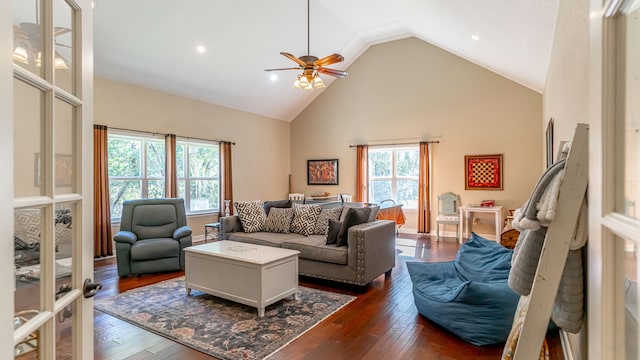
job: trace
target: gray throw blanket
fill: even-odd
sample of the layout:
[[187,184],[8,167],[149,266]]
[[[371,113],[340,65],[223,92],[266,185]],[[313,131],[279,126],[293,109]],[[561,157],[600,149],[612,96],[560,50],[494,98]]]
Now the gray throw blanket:
[[[547,231],[547,226],[555,215],[555,203],[557,199],[557,190],[562,179],[565,162],[561,160],[553,165],[545,171],[535,188],[530,198],[522,207],[516,211],[512,225],[521,232],[515,247],[508,282],[510,288],[520,295],[529,295],[534,281],[536,271]],[[555,299],[551,318],[557,326],[567,331],[574,333],[578,332],[582,325],[584,314],[584,281],[582,257],[582,248],[586,239],[578,241],[572,238],[572,242],[580,245],[574,247],[569,252]],[[583,236],[579,226],[573,236]],[[552,186],[556,192],[545,191]],[[584,203],[583,210],[587,209]]]

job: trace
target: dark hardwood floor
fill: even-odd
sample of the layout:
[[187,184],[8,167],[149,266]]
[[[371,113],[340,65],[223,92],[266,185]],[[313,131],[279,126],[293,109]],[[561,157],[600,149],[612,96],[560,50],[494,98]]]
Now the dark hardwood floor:
[[[443,261],[453,259],[458,249],[455,239],[450,238],[437,242],[430,237],[401,234],[402,239],[397,240],[398,258],[391,277],[380,276],[364,289],[308,278],[300,278],[300,285],[354,295],[357,299],[273,355],[270,359],[331,359],[335,360],[344,359],[501,359],[502,345],[477,347],[465,342],[418,314],[413,302],[412,285],[405,265],[406,261]],[[95,359],[115,360],[120,359],[213,359],[211,357],[95,310]],[[95,270],[95,281],[102,283],[104,289],[95,297],[99,299],[132,289],[182,275],[182,272],[168,274],[148,275],[118,279],[115,259],[96,261]],[[550,350],[550,360],[564,359],[558,333],[548,333],[547,338]]]

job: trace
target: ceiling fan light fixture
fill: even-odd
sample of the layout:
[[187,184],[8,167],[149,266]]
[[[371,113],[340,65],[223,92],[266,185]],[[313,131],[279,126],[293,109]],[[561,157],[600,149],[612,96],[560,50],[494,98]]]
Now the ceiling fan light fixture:
[[317,74],[316,74],[314,79],[313,82],[313,87],[316,89],[321,89],[325,87],[325,85],[321,77]]
[[299,88],[307,89],[310,85],[310,83],[306,76],[302,75],[299,75],[298,80],[296,81],[298,84]]

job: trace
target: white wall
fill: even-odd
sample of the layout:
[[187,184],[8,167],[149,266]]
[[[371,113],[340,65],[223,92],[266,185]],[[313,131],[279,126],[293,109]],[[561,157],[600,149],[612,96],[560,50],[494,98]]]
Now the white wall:
[[[290,149],[290,134],[289,123],[282,121],[168,94],[102,78],[95,78],[95,123],[117,128],[162,133],[171,133],[184,137],[218,140],[226,140],[236,142],[232,149],[232,167],[234,200],[248,200],[257,199],[266,200],[287,198]],[[204,224],[215,220],[214,215],[189,218],[189,224],[196,235],[204,233]]]
[[[542,121],[544,127],[550,118],[554,118],[554,154],[558,154],[558,145],[560,141],[567,141],[571,140],[577,123],[589,123],[589,115],[589,2],[581,0],[567,0],[560,3],[553,46],[545,89],[543,94],[544,114]],[[568,334],[571,351],[575,359],[587,359],[587,332],[583,330],[577,334]]]

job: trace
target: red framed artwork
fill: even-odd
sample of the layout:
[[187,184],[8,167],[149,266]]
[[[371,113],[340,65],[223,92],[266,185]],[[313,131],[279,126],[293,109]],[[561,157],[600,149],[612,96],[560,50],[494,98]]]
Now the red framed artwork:
[[465,155],[465,190],[503,190],[503,154],[497,154],[495,155]]

